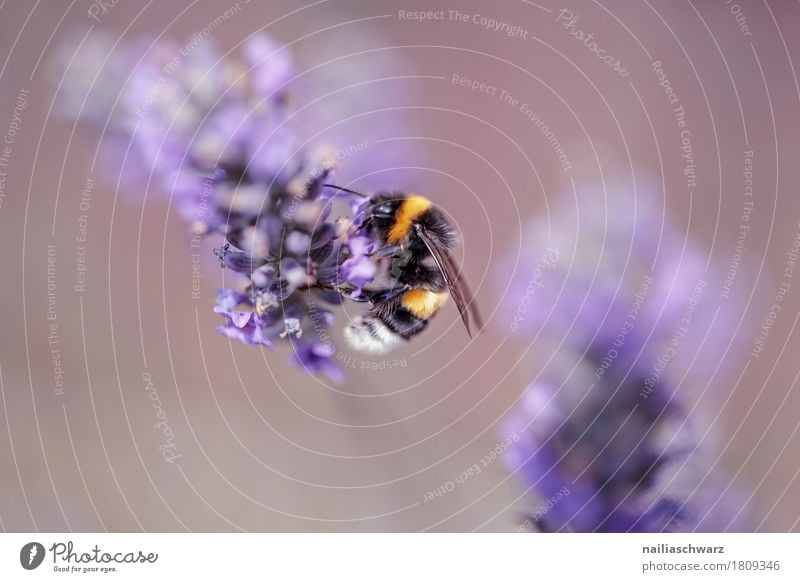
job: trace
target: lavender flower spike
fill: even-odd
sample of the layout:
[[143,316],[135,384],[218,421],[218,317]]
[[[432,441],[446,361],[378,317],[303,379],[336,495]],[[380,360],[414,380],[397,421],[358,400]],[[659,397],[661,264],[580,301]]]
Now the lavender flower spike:
[[643,370],[634,368],[623,375],[614,374],[599,381],[594,378],[595,362],[570,353],[558,365],[562,372],[528,387],[519,404],[506,420],[503,428],[504,434],[516,433],[522,436],[505,455],[508,466],[540,501],[532,507],[524,528],[546,532],[567,531],[587,532],[736,531],[746,529],[746,517],[736,494],[726,490],[722,476],[708,472],[709,456],[699,442],[701,432],[694,419],[686,416],[676,401],[642,398]]
[[[323,188],[323,182],[331,175],[332,163],[324,158],[315,165],[302,165],[298,173],[282,186],[275,181],[263,186],[246,174],[223,175],[215,182],[215,191],[229,193],[218,197],[219,230],[228,242],[216,251],[222,265],[238,273],[245,281],[245,293],[220,290],[216,311],[227,318],[219,332],[248,344],[259,344],[271,347],[275,341],[287,341],[294,351],[290,361],[309,373],[323,375],[338,383],[344,380],[333,356],[336,351],[328,331],[334,320],[332,313],[319,307],[326,304],[338,305],[343,294],[350,295],[361,290],[355,283],[363,285],[370,281],[375,271],[368,266],[350,269],[344,267],[360,261],[372,265],[368,252],[374,246],[351,220],[343,221],[350,227],[342,228],[342,220],[329,220],[336,202]],[[237,203],[238,196],[251,196],[256,198],[243,204]]]
[[[127,135],[142,164],[170,198],[195,235],[220,237],[224,241],[215,252],[222,266],[232,271],[236,290],[220,289],[214,311],[225,319],[217,331],[232,339],[273,349],[281,340],[294,351],[290,361],[309,372],[342,382],[328,328],[334,323],[332,313],[319,306],[340,304],[343,297],[357,297],[376,273],[372,255],[375,246],[362,227],[369,199],[326,187],[336,166],[333,150],[325,146],[301,147],[286,124],[288,93],[294,72],[287,50],[261,34],[245,40],[239,53],[222,59],[210,38],[187,52],[177,43],[164,42],[151,45],[142,63],[135,67],[123,91],[121,107],[111,112],[111,125],[114,135]],[[131,57],[109,60],[130,65]],[[85,117],[89,124],[101,122]]]
[[706,290],[710,277],[699,254],[660,213],[661,203],[645,190],[633,191],[622,183],[611,184],[607,196],[596,188],[577,188],[577,207],[571,194],[552,206],[550,237],[543,238],[549,227],[541,221],[532,226],[522,263],[535,266],[533,271],[517,272],[512,277],[510,299],[505,305],[510,336],[529,341],[536,337],[536,352],[545,364],[533,363],[538,378],[527,388],[503,425],[503,433],[521,435],[504,457],[534,499],[521,530],[594,532],[734,531],[747,529],[747,516],[736,495],[716,469],[700,421],[703,412],[697,403],[707,382],[702,362],[720,360],[708,352],[726,344],[708,337],[725,331],[726,321],[708,322],[714,310]]

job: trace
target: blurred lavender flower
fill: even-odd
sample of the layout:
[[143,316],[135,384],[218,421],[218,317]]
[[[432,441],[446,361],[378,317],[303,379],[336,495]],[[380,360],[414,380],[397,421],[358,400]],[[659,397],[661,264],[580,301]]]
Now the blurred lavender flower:
[[[717,343],[707,338],[712,309],[706,296],[708,274],[699,255],[662,216],[658,201],[619,183],[610,188],[608,198],[589,187],[551,207],[550,226],[543,219],[533,224],[521,263],[532,267],[514,271],[504,307],[512,336],[529,341],[536,338],[537,352],[550,356],[503,425],[503,433],[522,435],[505,457],[510,467],[545,505],[532,511],[525,528],[546,531],[712,531],[745,529],[746,513],[722,476],[709,471],[712,463],[695,404],[700,396],[686,387],[703,376],[694,359],[702,348],[706,359],[719,362],[704,349]],[[505,264],[506,274],[515,269]]]
[[[220,216],[206,215],[200,206],[208,196],[202,182],[217,169],[222,169],[242,192],[233,211],[250,204],[245,210],[253,212],[266,186],[285,187],[300,171],[304,164],[319,163],[325,152],[315,152],[317,160],[309,161],[284,123],[288,83],[294,73],[287,52],[264,36],[257,35],[243,42],[239,56],[221,57],[210,39],[187,51],[176,43],[153,44],[146,58],[132,73],[121,97],[123,111],[119,123],[126,127],[144,163],[161,181],[176,207],[185,219],[193,222],[196,230],[217,227]],[[232,190],[215,193],[229,206],[234,203]]]
[[344,378],[342,371],[333,358],[335,352],[335,348],[329,344],[321,342],[307,342],[298,340],[293,342],[294,348],[294,354],[291,360],[298,367],[312,374],[325,375],[335,382],[341,383]]
[[515,432],[522,436],[505,456],[508,464],[540,499],[551,499],[561,491],[567,493],[546,511],[532,512],[531,522],[540,531],[618,532],[699,531],[737,531],[746,527],[738,496],[724,488],[726,484],[719,476],[709,472],[711,461],[698,440],[701,434],[693,418],[687,417],[676,398],[658,392],[656,398],[643,398],[644,375],[650,371],[634,365],[623,374],[614,373],[598,381],[593,375],[597,362],[568,352],[546,378],[528,387],[519,404],[504,423],[504,434]]
[[[225,319],[217,330],[232,339],[273,349],[275,341],[283,340],[295,349],[291,361],[311,373],[324,375],[339,383],[343,378],[332,357],[335,351],[325,330],[333,324],[333,317],[319,317],[318,303],[339,304],[343,295],[358,294],[376,273],[371,253],[375,246],[360,227],[369,200],[322,186],[331,179],[337,157],[329,147],[303,148],[287,126],[287,87],[295,73],[287,51],[262,34],[246,39],[237,55],[222,57],[208,38],[199,44],[152,43],[142,61],[133,68],[121,91],[119,108],[109,112],[108,120],[117,133],[127,134],[144,167],[157,179],[196,237],[217,233],[225,240],[215,252],[223,266],[240,275],[239,291],[220,289],[215,311]],[[115,58],[111,62],[131,64],[131,58]],[[98,124],[95,118],[84,118],[88,122]]]

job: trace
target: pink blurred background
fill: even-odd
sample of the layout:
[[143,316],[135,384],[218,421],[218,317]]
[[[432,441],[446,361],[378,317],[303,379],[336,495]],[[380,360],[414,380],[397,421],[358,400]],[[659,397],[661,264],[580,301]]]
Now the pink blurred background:
[[[748,500],[757,528],[768,531],[800,531],[798,340],[799,289],[791,289],[759,358],[746,358],[781,281],[799,220],[800,91],[792,61],[800,60],[800,5],[784,2],[702,3],[570,2],[578,29],[594,33],[598,45],[625,64],[627,77],[603,63],[558,21],[561,5],[508,0],[496,3],[325,1],[304,6],[291,2],[164,2],[145,4],[121,0],[96,21],[88,16],[89,3],[7,1],[0,10],[0,133],[6,134],[20,91],[29,90],[12,145],[0,207],[3,256],[0,447],[0,524],[6,531],[238,531],[511,531],[532,502],[498,459],[444,496],[425,502],[425,495],[476,463],[503,439],[496,426],[532,376],[530,366],[518,363],[537,347],[507,336],[508,322],[493,312],[500,301],[514,301],[496,264],[525,244],[521,227],[571,191],[571,183],[599,183],[613,174],[651,184],[689,240],[724,273],[734,252],[741,218],[745,151],[753,150],[754,207],[745,255],[734,284],[735,301],[722,303],[721,316],[741,324],[731,339],[703,405],[712,420],[721,465]],[[59,107],[57,52],[70,34],[109,34],[113,39],[165,35],[181,43],[235,5],[235,13],[206,37],[227,51],[259,29],[291,47],[301,75],[292,91],[299,129],[343,147],[366,142],[364,149],[346,156],[336,179],[362,187],[422,190],[450,213],[465,237],[465,271],[489,324],[469,343],[452,308],[445,309],[424,335],[395,356],[403,365],[387,370],[349,369],[347,382],[340,388],[301,374],[278,355],[230,342],[212,330],[220,321],[210,310],[223,275],[205,246],[200,297],[192,300],[192,259],[187,230],[154,184],[138,198],[125,194],[95,165],[99,137],[54,114]],[[687,114],[699,177],[690,196],[682,169],[679,130],[652,62],[659,61]],[[502,90],[541,115],[570,161],[566,170],[548,141],[519,108],[501,98]],[[174,461],[166,462],[146,378],[151,378],[174,437]],[[77,293],[79,233],[86,228],[85,290]],[[443,19],[420,22],[401,18],[401,11],[444,10]],[[484,27],[476,14],[519,28],[513,37]],[[472,90],[453,81],[453,74],[486,84],[487,91]],[[63,391],[56,383],[53,347],[63,376]],[[48,296],[48,244],[55,267]],[[466,23],[449,17],[455,9],[469,16]],[[724,279],[711,277],[709,287],[718,290]],[[114,86],[95,90],[115,97]],[[88,178],[93,184],[81,208]]]

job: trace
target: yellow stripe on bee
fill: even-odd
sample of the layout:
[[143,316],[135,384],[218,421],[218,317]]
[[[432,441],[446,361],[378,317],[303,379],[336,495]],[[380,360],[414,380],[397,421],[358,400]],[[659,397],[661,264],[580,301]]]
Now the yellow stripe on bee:
[[406,239],[412,227],[413,221],[430,208],[432,204],[429,200],[424,197],[417,195],[409,195],[402,203],[397,210],[394,223],[390,229],[387,238],[388,244],[397,244]]
[[448,292],[435,292],[422,289],[413,289],[404,293],[401,300],[402,305],[418,318],[425,320],[433,316],[446,300],[448,296]]

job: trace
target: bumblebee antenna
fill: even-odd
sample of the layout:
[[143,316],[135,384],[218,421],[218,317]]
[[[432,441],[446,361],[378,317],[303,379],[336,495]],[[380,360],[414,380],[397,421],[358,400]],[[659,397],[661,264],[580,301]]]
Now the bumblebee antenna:
[[323,184],[323,188],[324,187],[332,188],[352,194],[367,198],[368,196],[362,193],[343,187],[338,186],[333,184],[326,184]]

